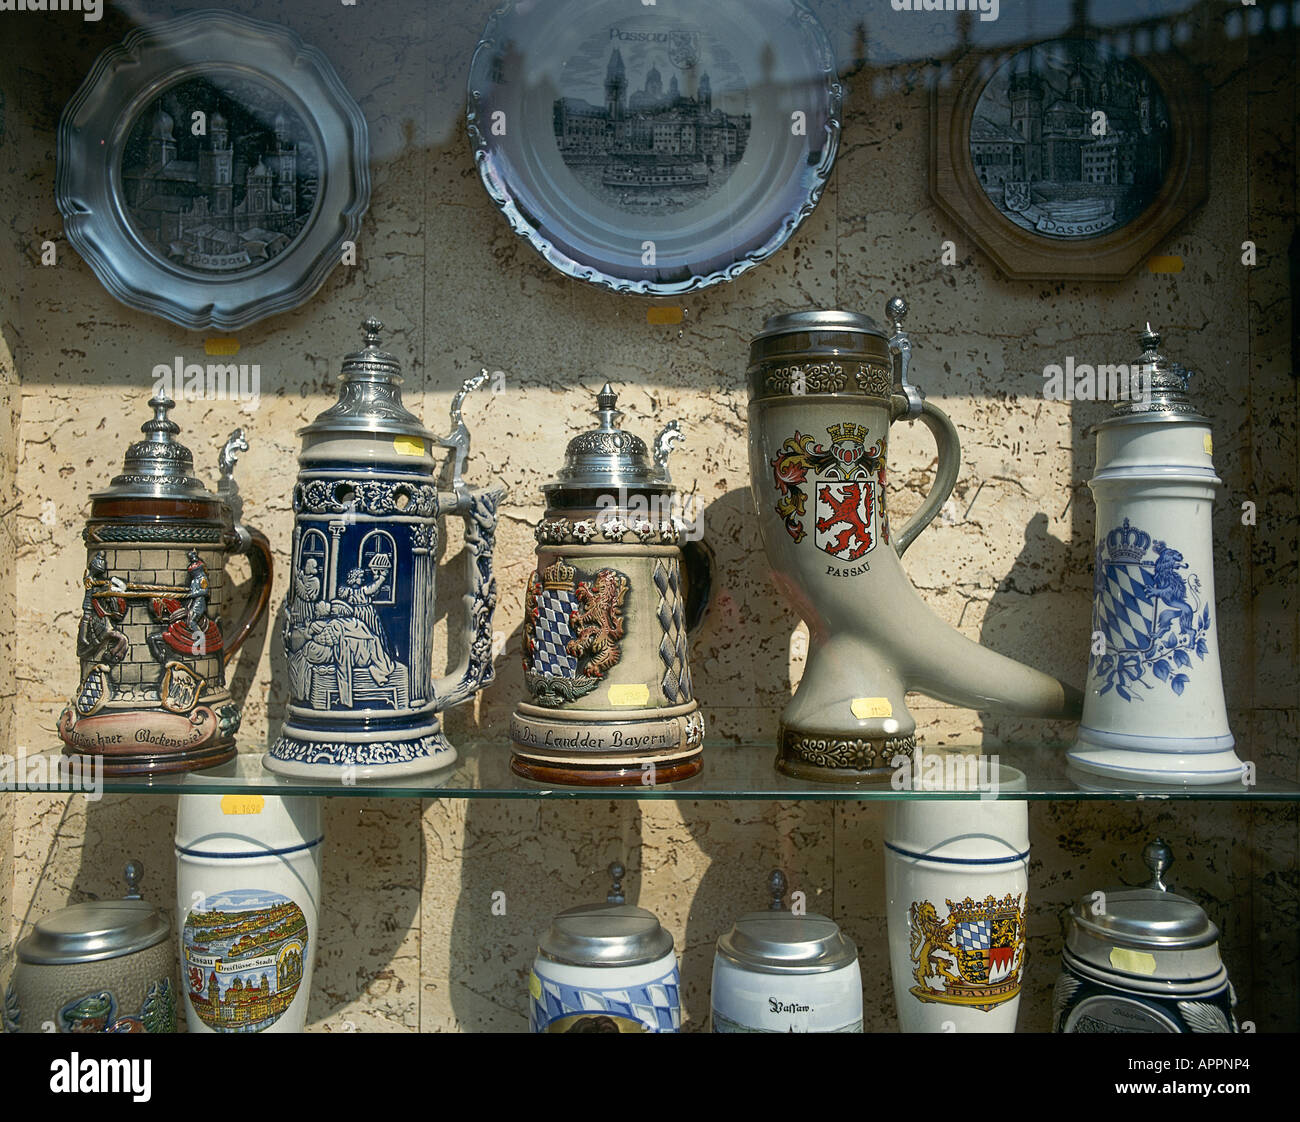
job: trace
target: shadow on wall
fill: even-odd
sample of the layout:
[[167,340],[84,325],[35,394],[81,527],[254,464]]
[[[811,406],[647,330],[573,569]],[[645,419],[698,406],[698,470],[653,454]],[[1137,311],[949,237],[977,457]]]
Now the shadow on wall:
[[[1086,669],[1091,596],[1090,552],[1073,547],[1051,534],[1048,515],[1038,512],[1026,524],[1023,543],[1008,573],[998,582],[985,613],[979,637],[980,644],[1075,686],[1081,685]],[[982,730],[983,746],[993,748],[1019,744],[1031,746],[1038,740],[1056,741],[1073,736],[1075,722],[1017,717],[980,709],[977,727]],[[1051,610],[1055,601],[1060,610]]]

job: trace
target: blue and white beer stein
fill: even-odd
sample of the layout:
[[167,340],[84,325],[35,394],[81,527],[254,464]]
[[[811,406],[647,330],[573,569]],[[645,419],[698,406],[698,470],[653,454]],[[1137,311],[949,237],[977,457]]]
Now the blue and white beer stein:
[[680,980],[673,939],[651,911],[626,903],[621,884],[625,868],[616,862],[608,868],[614,883],[605,903],[580,906],[559,913],[540,942],[529,981],[529,1029],[535,1033],[676,1033],[681,1027]]
[[[472,490],[460,478],[471,440],[460,415],[464,397],[488,378],[486,370],[465,382],[452,402],[453,433],[439,439],[401,404],[399,362],[378,347],[382,323],[372,318],[365,321],[365,348],[345,358],[338,401],[299,432],[304,439],[293,503],[296,516],[290,589],[283,622],[283,641],[288,670],[288,710],[281,734],[263,761],[269,770],[286,776],[370,779],[422,773],[450,765],[457,757],[441,728],[440,713],[465,701],[493,680],[492,623],[496,594],[492,557],[501,487]],[[465,655],[457,670],[444,679],[434,676],[433,654],[439,518],[448,514],[464,518],[470,585],[466,596]],[[453,450],[451,491],[439,491],[434,446]]]
[[1213,562],[1212,513],[1219,480],[1212,463],[1212,437],[1209,420],[1198,412],[1186,391],[1190,372],[1173,363],[1160,350],[1160,336],[1148,327],[1139,339],[1144,351],[1133,365],[1130,383],[1143,391],[1117,403],[1111,416],[1097,425],[1097,468],[1090,484],[1097,506],[1091,648],[1081,724],[1068,759],[1081,770],[1119,780],[1213,784],[1238,780],[1243,771],[1228,724],[1219,658]]

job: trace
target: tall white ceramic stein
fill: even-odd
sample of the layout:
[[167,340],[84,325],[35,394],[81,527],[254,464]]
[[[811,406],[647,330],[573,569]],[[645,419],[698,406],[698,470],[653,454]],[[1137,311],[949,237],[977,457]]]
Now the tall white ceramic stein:
[[1092,638],[1082,720],[1068,759],[1081,770],[1121,780],[1210,784],[1238,781],[1243,771],[1228,723],[1219,657],[1213,563],[1212,512],[1220,482],[1213,465],[1210,420],[1198,412],[1187,391],[1189,374],[1160,351],[1161,337],[1148,326],[1140,340],[1143,352],[1131,369],[1143,395],[1116,404],[1111,416],[1097,425],[1097,469],[1089,484],[1097,504]]
[[[903,1032],[1014,1032],[1025,960],[1029,847],[1027,802],[988,798],[976,800],[905,800],[891,805],[886,825],[886,887],[890,957],[900,1028]],[[1000,790],[1024,789],[1024,775],[1003,765],[995,772]]]
[[176,839],[178,915],[183,1000],[189,1032],[301,1032],[305,1026],[317,940],[323,831],[320,799],[239,794],[216,795],[182,794],[179,798]]

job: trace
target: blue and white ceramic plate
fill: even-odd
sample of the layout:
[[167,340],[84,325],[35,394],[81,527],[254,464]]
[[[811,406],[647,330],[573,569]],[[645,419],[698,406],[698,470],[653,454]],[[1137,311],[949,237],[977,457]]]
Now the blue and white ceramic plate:
[[493,13],[471,64],[468,99],[468,126],[484,187],[518,233],[565,274],[622,292],[669,296],[731,279],[774,254],[814,208],[832,170],[840,133],[841,97],[832,50],[824,29],[798,0],[655,0],[591,0],[585,3],[512,0]]

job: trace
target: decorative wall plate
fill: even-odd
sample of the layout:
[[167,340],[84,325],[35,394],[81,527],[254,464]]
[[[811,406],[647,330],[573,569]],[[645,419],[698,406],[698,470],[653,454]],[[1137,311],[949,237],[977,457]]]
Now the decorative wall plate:
[[485,188],[516,231],[563,273],[622,292],[669,296],[731,279],[773,254],[814,208],[834,163],[840,131],[841,91],[827,34],[799,0],[659,0],[651,6],[620,0],[540,4],[510,0],[492,15],[471,64],[468,99],[469,132]]
[[312,297],[341,256],[343,242],[355,240],[370,197],[368,133],[364,117],[324,55],[282,27],[222,12],[204,11],[135,31],[101,55],[65,110],[59,126],[56,195],[69,241],[115,298],[189,328],[235,329],[298,305]]
[[999,58],[972,52],[957,63],[949,81],[936,87],[932,100],[930,188],[935,200],[1012,279],[1085,278],[1118,281],[1154,252],[1183,219],[1203,201],[1207,192],[1206,86],[1173,54],[1124,55],[1084,37],[1069,37],[1038,43]]

